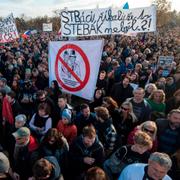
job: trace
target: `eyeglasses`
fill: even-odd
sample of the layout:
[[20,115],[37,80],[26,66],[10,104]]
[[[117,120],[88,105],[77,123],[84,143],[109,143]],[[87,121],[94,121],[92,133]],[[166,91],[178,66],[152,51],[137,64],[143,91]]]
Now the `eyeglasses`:
[[148,133],[154,134],[154,131],[152,130],[150,130],[146,128],[144,128],[145,133],[146,132],[150,132]]
[[127,111],[130,109],[122,107],[121,108],[122,110]]

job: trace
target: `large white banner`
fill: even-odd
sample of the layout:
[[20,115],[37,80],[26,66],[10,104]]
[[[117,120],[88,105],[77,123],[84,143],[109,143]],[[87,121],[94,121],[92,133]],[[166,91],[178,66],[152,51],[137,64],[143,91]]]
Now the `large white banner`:
[[65,92],[76,95],[89,100],[93,100],[94,91],[96,87],[96,84],[101,58],[103,47],[103,40],[90,40],[88,41],[69,41],[49,42],[49,78],[50,84],[54,80],[56,80]]
[[65,10],[61,12],[61,20],[62,36],[68,37],[69,36],[85,36],[100,35],[119,34],[130,33],[145,32],[149,32],[156,31],[156,9],[155,5],[150,7],[131,9],[120,9],[106,8],[102,9],[82,10]]
[[52,27],[52,23],[43,23],[43,31],[47,32],[51,32],[53,30]]
[[10,14],[9,16],[1,20],[0,21],[0,43],[4,43],[13,41],[18,38],[19,38],[18,32],[16,26],[15,21],[13,15],[14,14]]

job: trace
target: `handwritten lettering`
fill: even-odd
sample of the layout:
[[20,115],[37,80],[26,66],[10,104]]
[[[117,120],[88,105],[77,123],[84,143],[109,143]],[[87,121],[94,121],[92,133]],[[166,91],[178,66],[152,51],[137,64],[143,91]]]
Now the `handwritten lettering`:
[[17,29],[15,23],[15,21],[12,14],[11,15],[4,19],[0,21],[0,43],[3,43],[12,41],[16,39],[17,37],[18,39],[18,34]]
[[140,32],[146,32],[155,31],[156,27],[155,28],[156,21],[155,23],[156,18],[155,17],[156,11],[155,7],[151,6],[153,7],[135,9],[123,10],[109,8],[103,9],[85,10],[63,11],[61,13],[61,17],[62,35],[65,36],[84,36],[95,35],[112,34]]

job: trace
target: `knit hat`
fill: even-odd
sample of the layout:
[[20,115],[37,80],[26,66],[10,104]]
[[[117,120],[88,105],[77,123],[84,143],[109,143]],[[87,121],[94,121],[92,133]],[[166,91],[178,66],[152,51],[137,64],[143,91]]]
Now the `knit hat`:
[[68,109],[64,109],[62,113],[62,118],[65,118],[69,120],[70,121],[71,121],[71,117],[72,115],[70,110]]
[[10,165],[9,160],[5,154],[1,152],[0,153],[0,173],[7,173],[9,171]]
[[15,117],[15,121],[27,122],[26,121],[27,119],[25,114],[20,114]]
[[11,134],[16,138],[18,137],[22,138],[20,137],[30,136],[30,130],[26,127],[22,127],[20,128],[15,132]]

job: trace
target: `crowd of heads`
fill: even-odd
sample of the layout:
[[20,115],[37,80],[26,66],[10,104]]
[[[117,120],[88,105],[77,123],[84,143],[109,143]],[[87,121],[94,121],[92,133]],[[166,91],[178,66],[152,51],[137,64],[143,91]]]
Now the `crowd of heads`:
[[[169,174],[172,178],[180,177],[178,173],[180,168],[179,157],[180,139],[180,53],[178,44],[179,28],[164,32],[139,34],[135,37],[119,35],[103,36],[104,46],[94,96],[91,102],[63,92],[56,79],[49,83],[48,54],[48,41],[58,40],[58,36],[54,33],[37,33],[27,39],[23,39],[2,45],[0,49],[0,107],[1,111],[0,116],[0,144],[2,148],[0,155],[0,178],[27,179],[32,180],[65,178],[63,179],[105,180],[117,178],[122,179],[126,177],[129,171],[135,168],[135,162],[139,168],[143,162],[145,169],[144,178],[161,179]],[[126,167],[120,168],[113,172],[112,159],[116,157],[118,151],[117,161],[125,161]],[[159,56],[173,56],[173,62],[164,66],[159,66]],[[97,39],[97,36],[87,38],[80,38],[77,40],[92,39]],[[105,168],[110,166],[111,172]],[[173,163],[178,164],[173,167]]]

